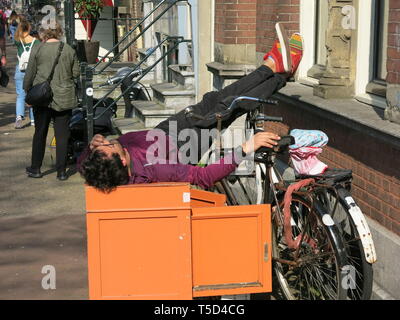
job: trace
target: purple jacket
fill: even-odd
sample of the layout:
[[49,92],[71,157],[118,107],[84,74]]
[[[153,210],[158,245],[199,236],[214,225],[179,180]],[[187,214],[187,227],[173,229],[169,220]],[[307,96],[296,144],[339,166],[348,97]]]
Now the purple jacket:
[[[153,152],[159,161],[165,163],[159,163],[149,160],[148,152],[149,148],[157,149],[157,139],[146,141],[149,130],[126,133],[117,139],[123,147],[127,149],[130,155],[132,163],[132,176],[130,177],[129,184],[134,184],[158,182],[188,182],[206,188],[213,186],[215,182],[220,180],[235,170],[241,160],[241,149],[237,149],[232,153],[230,153],[220,160],[205,167],[202,167],[178,163],[173,161],[175,155],[176,159],[177,152],[176,147],[167,134],[163,136],[167,142],[167,146],[162,149],[157,150],[166,150],[164,155],[157,152]],[[80,163],[89,155],[89,147],[82,154],[78,160],[78,171],[80,167]]]

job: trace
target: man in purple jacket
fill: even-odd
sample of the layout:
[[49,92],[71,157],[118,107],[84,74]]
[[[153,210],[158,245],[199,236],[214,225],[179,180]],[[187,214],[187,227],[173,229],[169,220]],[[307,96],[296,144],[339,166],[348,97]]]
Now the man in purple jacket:
[[[258,133],[220,160],[205,167],[195,166],[196,163],[184,164],[179,157],[182,146],[192,142],[187,140],[181,141],[173,138],[180,132],[189,129],[200,137],[202,128],[200,121],[187,118],[184,109],[175,115],[160,123],[155,129],[151,130],[127,133],[115,140],[109,140],[98,134],[94,136],[89,146],[78,160],[78,169],[88,185],[93,186],[103,192],[110,192],[120,185],[141,183],[162,182],[187,182],[207,188],[234,171],[245,155],[250,153],[262,146],[269,147],[275,146],[280,137],[273,133],[267,132]],[[218,92],[210,92],[204,95],[203,100],[192,107],[194,113],[206,116],[225,110],[236,96],[248,96],[266,99],[286,85],[286,79],[295,73],[302,57],[302,48],[293,48],[287,39],[283,37],[278,25],[278,31],[279,41],[275,41],[274,48],[264,56],[265,63],[253,72]],[[239,106],[228,119],[222,119],[222,129],[227,128],[235,119],[248,111],[251,106],[248,102],[241,102]],[[209,146],[209,141],[202,141],[197,155],[202,156]],[[215,129],[215,124],[210,124],[207,129]],[[175,132],[170,132],[173,127]]]

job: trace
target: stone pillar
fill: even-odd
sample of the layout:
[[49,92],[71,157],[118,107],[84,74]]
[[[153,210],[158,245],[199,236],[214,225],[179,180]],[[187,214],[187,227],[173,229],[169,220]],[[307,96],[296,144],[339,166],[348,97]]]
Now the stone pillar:
[[354,96],[354,86],[356,62],[355,63],[357,13],[356,4],[356,0],[329,0],[329,13],[328,28],[326,32],[327,62],[326,69],[319,81],[319,85],[314,86],[314,95],[327,99],[338,98],[350,98]]

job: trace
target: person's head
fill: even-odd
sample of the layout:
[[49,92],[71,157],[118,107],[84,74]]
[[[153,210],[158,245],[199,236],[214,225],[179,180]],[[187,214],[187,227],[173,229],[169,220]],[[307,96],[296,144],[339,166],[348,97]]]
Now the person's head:
[[118,186],[127,184],[129,181],[129,175],[127,150],[122,147],[117,140],[104,140],[103,145],[96,147],[91,153],[81,164],[80,171],[81,176],[85,179],[86,183],[105,193],[108,193],[112,191]]
[[19,19],[19,23],[17,29],[15,33],[14,38],[17,41],[21,41],[27,35],[29,35],[32,29],[32,27],[28,20],[27,21],[24,17],[20,16]]
[[61,26],[57,21],[55,24],[55,25],[50,24],[45,27],[42,27],[39,32],[40,38],[44,41],[46,41],[50,39],[54,39],[61,40],[61,39],[63,35],[63,30]]

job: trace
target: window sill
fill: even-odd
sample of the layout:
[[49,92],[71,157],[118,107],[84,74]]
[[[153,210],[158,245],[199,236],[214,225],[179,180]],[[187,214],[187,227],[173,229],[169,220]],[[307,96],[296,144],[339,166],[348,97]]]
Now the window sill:
[[312,112],[317,113],[350,127],[358,127],[368,135],[383,138],[389,141],[400,148],[400,125],[384,119],[384,109],[363,103],[354,99],[333,99],[327,100],[313,95],[313,88],[308,86],[297,83],[287,83],[288,84],[276,94],[277,98],[284,102],[292,104],[295,102],[300,112]]

